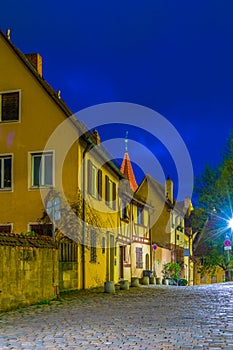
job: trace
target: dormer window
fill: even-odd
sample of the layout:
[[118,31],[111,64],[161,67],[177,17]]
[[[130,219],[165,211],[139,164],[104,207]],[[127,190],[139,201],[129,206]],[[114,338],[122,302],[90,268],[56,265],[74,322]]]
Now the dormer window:
[[18,91],[12,91],[8,92],[4,92],[0,93],[0,121],[2,122],[6,122],[19,121],[20,111],[20,92]]

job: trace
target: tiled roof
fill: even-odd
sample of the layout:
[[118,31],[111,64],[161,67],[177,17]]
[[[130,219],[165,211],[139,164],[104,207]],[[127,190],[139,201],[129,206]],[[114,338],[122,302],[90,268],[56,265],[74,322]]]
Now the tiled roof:
[[36,69],[30,62],[24,54],[12,43],[10,39],[8,39],[4,33],[0,30],[0,34],[4,40],[8,43],[13,50],[20,59],[27,67],[35,77],[37,80],[43,87],[56,103],[63,111],[66,115],[68,117],[69,117],[73,114],[72,112],[62,99],[58,98],[58,94],[57,93],[47,82],[44,78],[40,76]]
[[[11,48],[19,58],[30,71],[37,80],[50,96],[53,100],[61,109],[64,113],[67,118],[70,118],[71,121],[80,132],[85,142],[91,142],[95,146],[90,134],[87,130],[85,125],[77,119],[71,110],[67,105],[58,95],[58,94],[42,76],[38,73],[36,68],[33,65],[27,58],[25,54],[20,51],[3,32],[4,31],[0,30],[0,37],[2,37],[4,41],[8,43]],[[120,178],[122,178],[121,173],[118,168],[111,159],[113,159],[108,155],[107,150],[103,150],[102,145],[100,147],[96,147],[96,151],[103,157],[104,157],[105,161],[113,170]]]
[[136,191],[138,187],[133,170],[132,166],[128,152],[125,152],[121,167],[120,171],[122,172],[129,181],[131,189],[135,192]]
[[25,236],[17,234],[0,233],[0,246],[6,246],[34,248],[56,248],[56,244],[54,240],[51,237],[47,236]]

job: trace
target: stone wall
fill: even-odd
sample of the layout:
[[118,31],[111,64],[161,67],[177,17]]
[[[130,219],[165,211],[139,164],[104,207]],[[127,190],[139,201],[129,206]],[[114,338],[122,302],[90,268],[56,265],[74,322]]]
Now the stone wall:
[[58,250],[53,239],[49,237],[22,237],[21,235],[9,234],[0,234],[0,311],[4,311],[44,301],[51,300],[57,296],[58,290]]

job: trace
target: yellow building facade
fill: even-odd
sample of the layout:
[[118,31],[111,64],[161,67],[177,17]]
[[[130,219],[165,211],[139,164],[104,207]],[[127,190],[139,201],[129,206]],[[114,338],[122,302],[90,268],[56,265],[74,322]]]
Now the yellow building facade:
[[152,246],[152,264],[153,270],[156,276],[161,279],[163,278],[163,265],[170,262],[177,262],[181,266],[180,277],[185,279],[191,284],[193,284],[193,278],[194,270],[193,263],[191,259],[192,251],[192,240],[189,235],[186,234],[188,229],[190,233],[191,227],[187,228],[186,219],[190,214],[192,206],[190,199],[186,198],[183,202],[176,202],[173,193],[173,181],[168,177],[163,185],[151,176],[147,174],[140,185],[137,191],[145,201],[151,204],[150,217],[151,236]]
[[131,280],[131,278],[136,278],[140,279],[143,275],[143,270],[151,270],[151,241],[149,219],[149,207],[140,197],[137,193],[134,193],[127,182],[121,184],[119,195],[119,199],[121,208],[121,215],[119,219],[119,234],[118,238],[119,252],[119,280]]
[[62,100],[59,92],[55,92],[42,77],[42,59],[39,54],[24,55],[12,43],[9,37],[0,32],[0,149],[1,174],[0,199],[1,210],[0,221],[0,230],[7,233],[53,235],[59,244],[59,269],[60,273],[59,280],[55,282],[62,290],[88,288],[98,286],[109,280],[118,281],[117,243],[119,210],[118,205],[118,184],[120,179],[124,177],[102,150],[96,131],[91,135],[87,133],[72,114],[70,110]]

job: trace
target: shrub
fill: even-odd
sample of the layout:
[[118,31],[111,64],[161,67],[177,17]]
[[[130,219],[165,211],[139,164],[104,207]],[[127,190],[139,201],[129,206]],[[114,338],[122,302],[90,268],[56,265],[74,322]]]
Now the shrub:
[[178,279],[178,275],[180,271],[180,265],[178,263],[170,262],[163,265],[163,269],[162,272],[165,279],[168,278],[174,279]]

